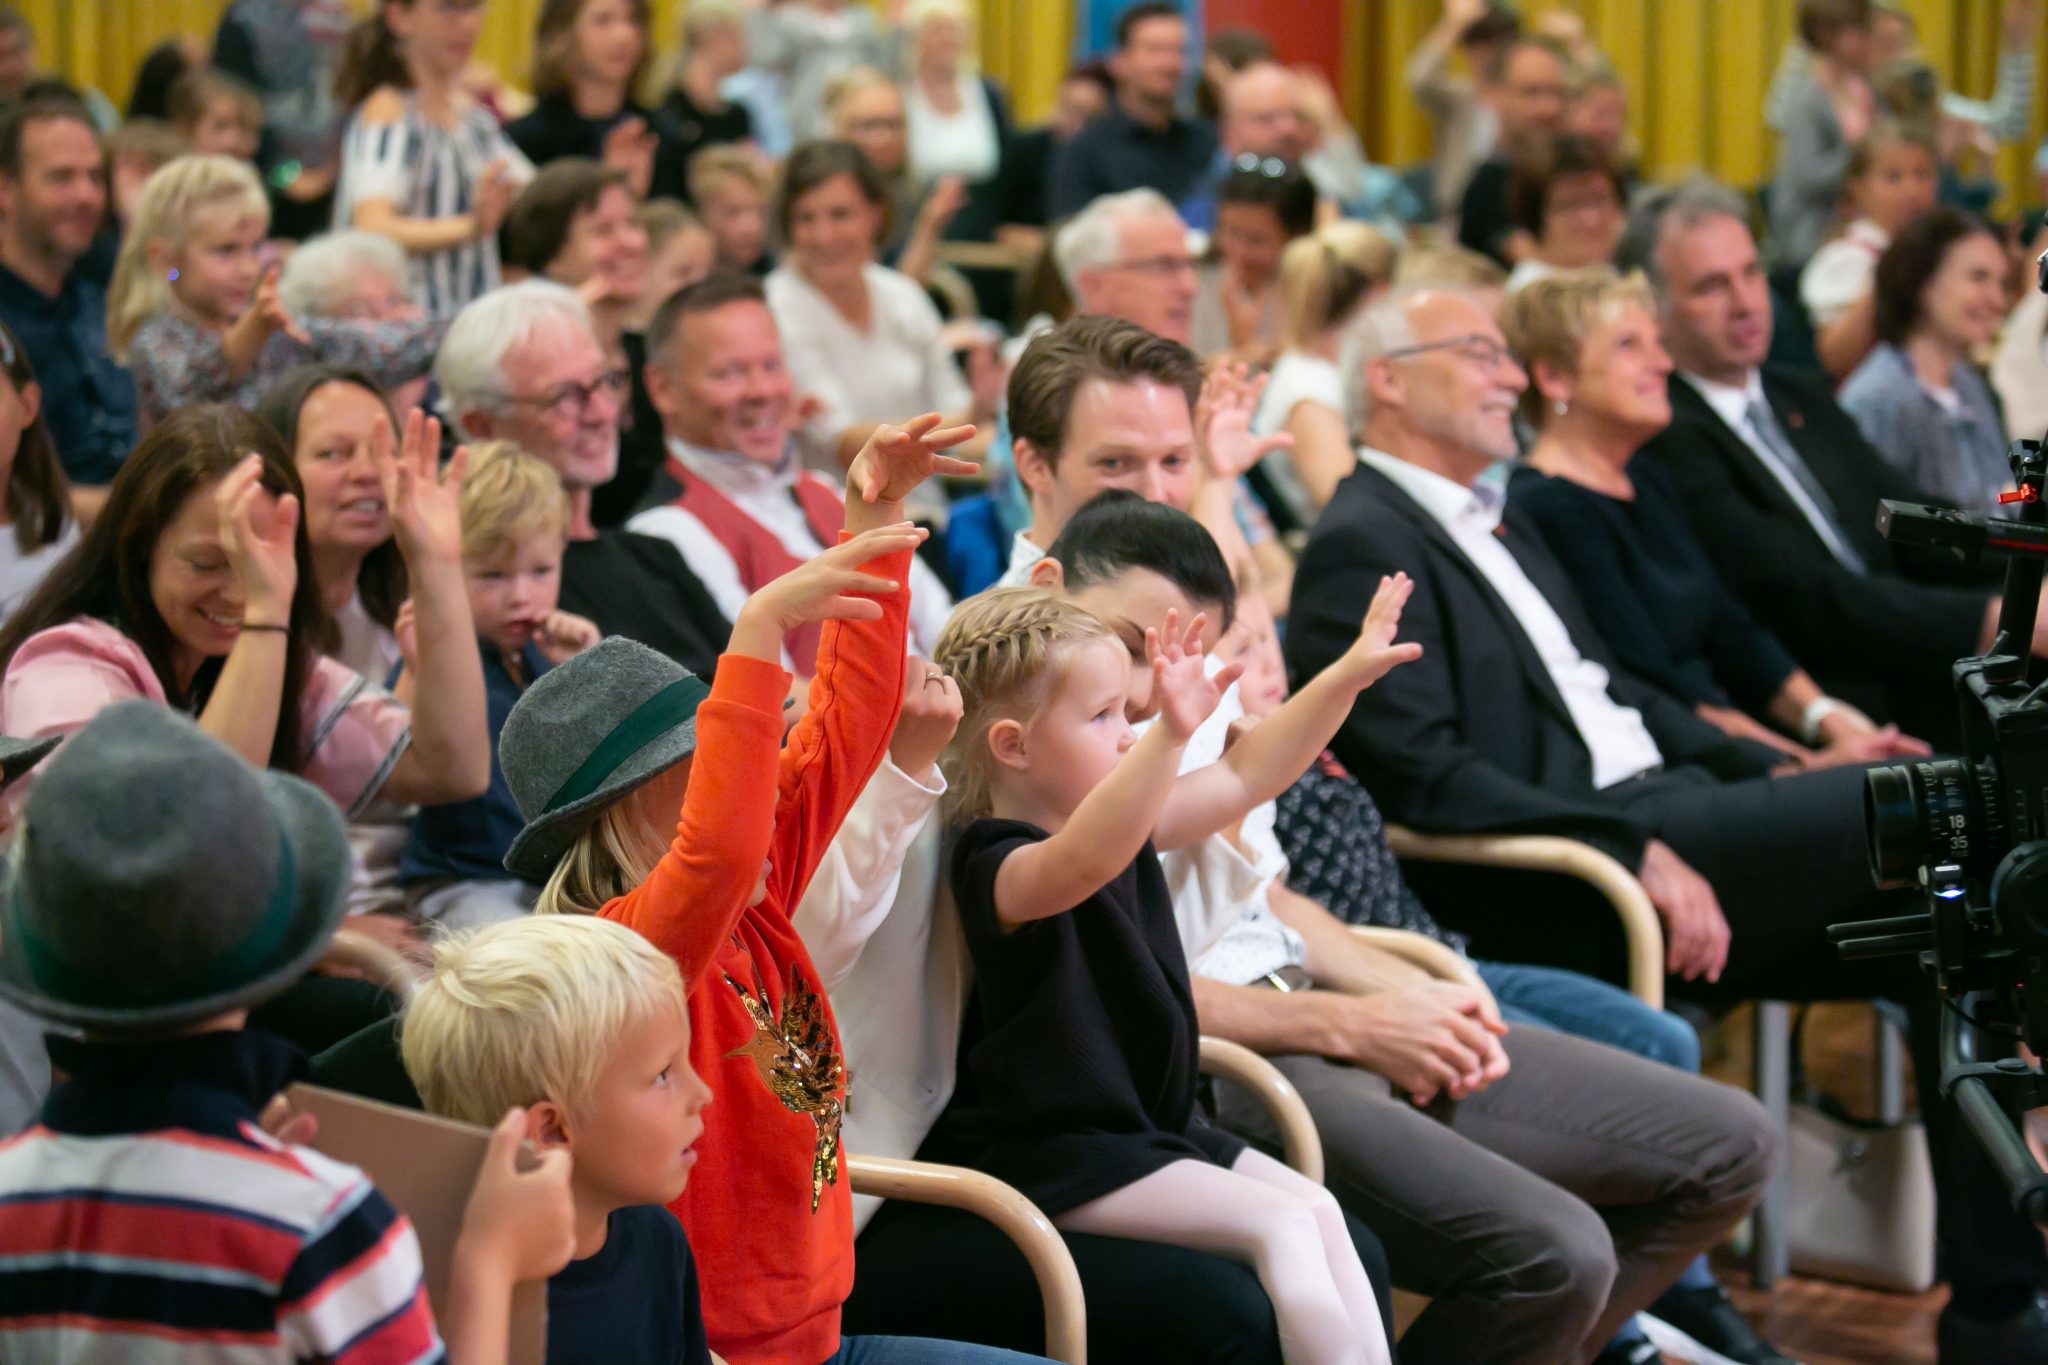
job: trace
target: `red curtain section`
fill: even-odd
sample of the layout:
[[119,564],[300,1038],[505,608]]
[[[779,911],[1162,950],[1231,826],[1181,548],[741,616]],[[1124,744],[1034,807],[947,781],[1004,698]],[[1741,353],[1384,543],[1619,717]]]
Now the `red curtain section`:
[[1206,0],[1202,7],[1204,32],[1211,34],[1221,29],[1239,27],[1260,31],[1272,44],[1279,60],[1286,64],[1310,63],[1322,69],[1334,88],[1342,89],[1343,26],[1340,0]]

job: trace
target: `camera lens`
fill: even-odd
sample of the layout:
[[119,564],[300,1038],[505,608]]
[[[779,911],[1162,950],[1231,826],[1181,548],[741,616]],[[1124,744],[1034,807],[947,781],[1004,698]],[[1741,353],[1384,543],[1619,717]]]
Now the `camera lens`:
[[1870,769],[1866,778],[1865,806],[1873,877],[1880,889],[1913,885],[1923,864],[1968,863],[1972,845],[1972,792],[1976,785],[1968,763],[1954,759]]

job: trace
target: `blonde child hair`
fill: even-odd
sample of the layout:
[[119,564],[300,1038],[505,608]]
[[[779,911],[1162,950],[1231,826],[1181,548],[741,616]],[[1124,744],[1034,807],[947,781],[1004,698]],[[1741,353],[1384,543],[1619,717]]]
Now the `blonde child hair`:
[[1351,220],[1338,220],[1290,243],[1282,253],[1278,274],[1278,342],[1284,350],[1308,350],[1329,329],[1351,315],[1362,301],[1391,282],[1401,253],[1395,243],[1374,227]]
[[971,820],[991,813],[994,762],[988,747],[988,732],[999,721],[1009,719],[1028,725],[1051,702],[1065,664],[1082,645],[1099,640],[1122,646],[1108,626],[1088,611],[1039,587],[1018,587],[988,591],[963,603],[949,620],[933,652],[933,663],[958,684],[963,704],[962,720],[940,763],[948,784],[945,813],[952,822]]
[[621,1034],[664,1008],[686,1013],[686,988],[674,961],[633,930],[592,916],[523,918],[444,938],[435,947],[431,974],[406,1007],[401,1033],[403,1065],[429,1111],[473,1123],[492,1125],[511,1108],[550,1100],[573,1113],[587,1101]]
[[634,211],[634,220],[647,237],[647,254],[651,259],[670,241],[686,232],[706,232],[700,219],[687,207],[671,198],[652,198],[638,205]]
[[549,533],[566,539],[569,521],[568,501],[556,469],[511,442],[499,440],[472,445],[470,465],[460,493],[459,510],[465,559],[488,560],[522,539]]
[[749,186],[764,196],[768,196],[772,187],[751,155],[737,146],[726,144],[719,144],[702,149],[691,157],[688,163],[686,175],[691,200],[701,206],[707,198],[715,195],[719,186],[728,181],[737,180]]
[[174,306],[170,281],[148,264],[147,248],[153,241],[175,251],[183,248],[197,219],[216,210],[233,211],[238,218],[269,219],[269,205],[261,183],[248,163],[221,155],[190,155],[177,158],[154,173],[146,183],[116,261],[108,290],[107,333],[110,354],[118,363],[128,364],[130,343],[145,320]]

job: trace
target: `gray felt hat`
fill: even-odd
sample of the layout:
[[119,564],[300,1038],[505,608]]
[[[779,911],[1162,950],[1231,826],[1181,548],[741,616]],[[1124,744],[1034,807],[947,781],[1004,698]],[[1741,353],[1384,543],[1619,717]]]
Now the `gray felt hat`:
[[0,995],[42,1018],[96,1030],[151,1030],[189,1023],[261,1002],[305,974],[325,950],[346,909],[352,862],[343,818],[328,796],[296,776],[256,770],[185,718],[162,706],[133,701],[105,709],[49,762],[25,803],[16,847],[0,873]]
[[657,651],[623,637],[610,637],[538,677],[515,704],[499,737],[499,763],[526,823],[504,858],[505,868],[528,882],[544,882],[575,839],[613,802],[695,752],[697,708],[710,692],[704,681]]

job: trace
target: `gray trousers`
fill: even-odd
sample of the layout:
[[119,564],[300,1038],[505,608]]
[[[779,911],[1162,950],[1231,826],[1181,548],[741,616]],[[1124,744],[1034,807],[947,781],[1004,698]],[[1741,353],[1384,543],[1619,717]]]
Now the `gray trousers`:
[[[1696,1255],[1718,1242],[1758,1199],[1776,1160],[1778,1140],[1762,1108],[1746,1093],[1590,1042],[1534,1027],[1516,1027],[1504,1038],[1510,1073],[1475,1097],[1416,1108],[1374,1073],[1314,1055],[1273,1057],[1313,1111],[1324,1145],[1327,1185],[1344,1208],[1370,1227],[1385,1245],[1396,1286],[1430,1296],[1433,1302],[1399,1342],[1404,1365],[1566,1365],[1591,1358],[1626,1320],[1660,1294]],[[1225,1125],[1270,1148],[1278,1138],[1263,1108],[1234,1088],[1218,1087]]]

